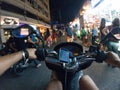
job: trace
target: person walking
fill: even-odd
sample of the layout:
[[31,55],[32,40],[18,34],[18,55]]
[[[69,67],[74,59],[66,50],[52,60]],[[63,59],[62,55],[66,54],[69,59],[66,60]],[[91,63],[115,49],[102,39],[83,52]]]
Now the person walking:
[[[99,30],[100,28],[100,40],[103,40],[105,37],[109,32],[109,30],[107,26],[106,27],[106,22],[105,18],[102,18],[101,21],[100,26]],[[106,48],[107,44],[107,41],[106,43],[100,43],[100,46],[101,50],[106,50],[107,46]]]
[[67,38],[67,42],[72,42],[73,40],[73,35],[72,30],[69,25],[68,23],[66,27]]
[[52,36],[49,29],[47,27],[46,36],[46,43],[47,47],[50,47],[52,44]]
[[92,33],[92,44],[95,45],[96,43],[95,42],[98,37],[98,29],[96,25],[97,24],[93,24]]

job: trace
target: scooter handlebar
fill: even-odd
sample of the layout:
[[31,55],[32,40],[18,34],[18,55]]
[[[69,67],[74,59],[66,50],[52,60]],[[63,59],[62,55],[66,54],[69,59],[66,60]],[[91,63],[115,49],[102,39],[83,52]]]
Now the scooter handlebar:
[[88,68],[92,63],[94,61],[98,62],[99,63],[103,62],[107,57],[107,56],[106,52],[102,51],[98,50],[100,51],[97,51],[97,53],[95,52],[91,52],[90,54],[90,52],[77,56],[79,57],[74,57],[69,63],[61,62],[58,57],[58,54],[53,51],[55,53],[50,54],[52,53],[48,53],[48,56],[47,56],[45,61],[47,66],[49,69],[62,71],[65,70],[63,71],[67,70],[68,72],[72,72],[77,71]]

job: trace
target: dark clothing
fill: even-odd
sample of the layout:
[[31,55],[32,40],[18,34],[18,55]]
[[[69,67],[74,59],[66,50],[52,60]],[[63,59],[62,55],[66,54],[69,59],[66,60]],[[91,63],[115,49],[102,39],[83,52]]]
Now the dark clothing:
[[101,40],[103,40],[106,35],[104,35],[101,31]]
[[105,45],[107,46],[108,50],[108,51],[112,51],[116,53],[118,53],[119,42],[118,41],[114,36],[114,34],[119,34],[120,27],[114,27],[110,32],[107,36],[106,34],[106,36],[101,42]]
[[115,27],[104,37],[101,41],[101,43],[105,44],[103,43],[110,41],[117,42],[118,41],[114,36],[114,34],[119,34],[120,28],[120,27]]
[[19,40],[19,38],[15,38],[15,40],[16,46],[18,51],[25,49],[26,49],[26,45],[25,44],[24,39],[20,38]]
[[6,47],[10,48],[10,43],[11,43],[15,42],[13,37],[10,37],[6,42]]
[[16,46],[15,39],[12,37],[11,37],[7,40],[5,50],[7,52],[11,51],[9,52],[16,52],[12,49],[15,48],[16,50]]
[[67,36],[70,36],[68,37],[72,38],[72,29],[69,27],[66,28]]

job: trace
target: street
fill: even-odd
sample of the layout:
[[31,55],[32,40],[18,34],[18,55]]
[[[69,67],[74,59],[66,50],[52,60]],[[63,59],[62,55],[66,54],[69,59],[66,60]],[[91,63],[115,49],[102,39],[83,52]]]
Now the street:
[[24,69],[24,74],[20,76],[16,76],[16,75],[9,72],[7,72],[2,76],[0,78],[0,90],[44,90],[44,88],[48,82],[50,78],[50,73],[51,71],[46,68],[48,67],[46,67],[44,62],[41,62],[42,66],[38,68],[37,68],[33,66],[30,67],[25,70]]

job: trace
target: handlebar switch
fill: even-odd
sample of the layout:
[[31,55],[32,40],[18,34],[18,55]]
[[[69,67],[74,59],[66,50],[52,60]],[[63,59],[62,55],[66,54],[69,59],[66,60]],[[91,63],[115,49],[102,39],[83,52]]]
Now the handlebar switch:
[[71,72],[76,71],[78,69],[79,65],[79,63],[77,62],[73,62],[69,63],[63,63],[63,68],[68,71]]
[[74,57],[73,60],[75,63],[77,61],[76,57]]

